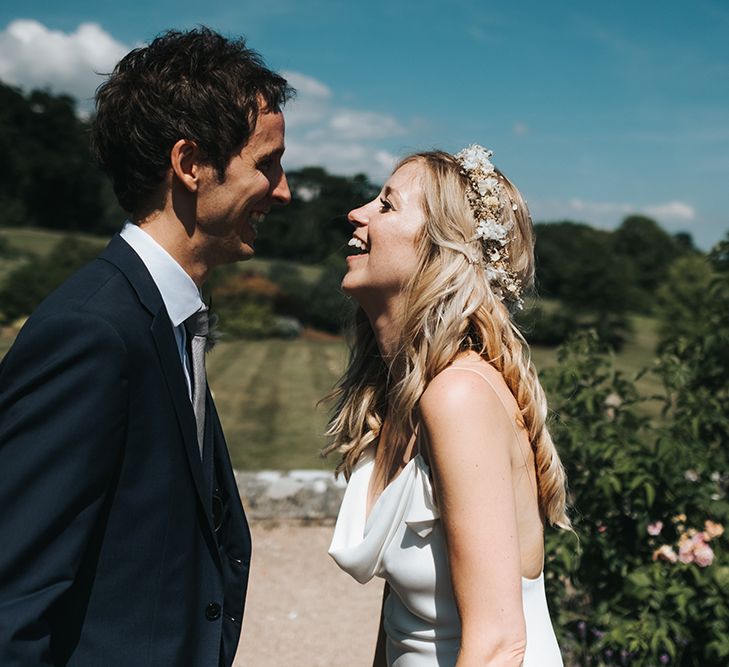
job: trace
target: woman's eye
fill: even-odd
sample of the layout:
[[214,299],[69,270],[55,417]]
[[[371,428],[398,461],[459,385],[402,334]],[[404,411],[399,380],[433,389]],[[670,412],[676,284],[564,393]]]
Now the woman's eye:
[[392,205],[386,199],[380,198],[381,208],[382,211],[389,211],[393,209]]

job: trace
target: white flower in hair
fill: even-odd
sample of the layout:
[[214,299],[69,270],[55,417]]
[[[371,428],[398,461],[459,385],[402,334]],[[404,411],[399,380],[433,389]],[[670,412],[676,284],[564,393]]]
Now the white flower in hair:
[[[471,186],[466,194],[476,222],[473,240],[480,243],[485,272],[494,294],[503,301],[508,301],[510,308],[519,310],[522,306],[521,291],[521,282],[515,273],[510,270],[508,248],[509,232],[514,226],[513,212],[519,208],[508,197],[501,182],[496,176],[495,168],[490,159],[494,153],[477,144],[473,144],[454,155]],[[469,253],[469,263],[474,264]],[[505,207],[507,199],[510,205]]]
[[459,152],[456,156],[466,170],[474,170],[480,168],[486,173],[492,173],[494,168],[489,159],[493,154],[493,152],[484,148],[477,144],[473,144]]
[[478,190],[481,195],[484,195],[490,191],[494,191],[498,183],[497,179],[491,177],[483,179],[478,182]]
[[475,236],[485,241],[492,240],[497,241],[503,244],[507,242],[507,230],[504,225],[499,224],[493,219],[488,219],[486,220],[480,220],[477,225]]

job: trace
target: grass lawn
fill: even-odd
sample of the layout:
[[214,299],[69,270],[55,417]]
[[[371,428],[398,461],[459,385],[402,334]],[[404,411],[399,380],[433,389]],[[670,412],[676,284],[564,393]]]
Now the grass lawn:
[[222,342],[209,354],[207,364],[209,381],[223,425],[234,466],[241,469],[263,469],[332,468],[336,462],[336,456],[322,461],[319,452],[324,443],[323,435],[327,419],[326,406],[317,406],[317,401],[330,391],[346,362],[346,349],[342,342],[300,339],[292,341],[272,340]]
[[[297,340],[221,341],[208,358],[208,373],[235,467],[242,469],[332,468],[337,460],[335,455],[324,461],[319,457],[327,416],[327,406],[317,406],[317,401],[330,391],[346,364],[346,349],[342,341],[302,338]],[[645,317],[634,317],[632,338],[616,358],[616,367],[630,376],[651,363],[656,342],[655,321]],[[32,229],[0,229],[0,239],[6,239],[9,246],[25,256],[47,254],[63,235],[57,232]],[[533,360],[539,370],[556,364],[556,349],[533,347]],[[268,273],[272,260],[254,259],[237,265],[238,270]],[[637,384],[644,395],[656,394],[661,388],[655,377],[648,373]],[[303,280],[315,281],[321,271],[321,267],[296,265]],[[13,332],[8,329],[0,333],[0,359],[13,341]],[[0,261],[0,279],[16,260]],[[85,235],[77,236],[104,246],[107,239]],[[652,416],[658,415],[658,404],[647,404],[644,409]],[[547,302],[546,307],[559,307]]]
[[[326,422],[327,406],[316,406],[317,401],[330,390],[344,368],[347,352],[343,342],[299,339],[292,341],[270,340],[221,342],[208,357],[208,373],[235,467],[243,469],[259,469],[326,468],[335,465],[336,455],[322,461],[318,455]],[[655,346],[654,322],[647,318],[637,318],[633,339],[615,359],[616,367],[631,377],[641,368],[650,364]],[[535,347],[532,351],[535,364],[539,370],[556,364],[556,349]],[[660,387],[653,377],[647,374],[637,383],[643,394],[656,393]],[[658,410],[649,405],[645,408],[656,415]]]
[[[318,454],[324,442],[323,435],[327,419],[327,406],[317,406],[317,401],[330,391],[346,364],[347,351],[344,343],[338,340],[316,340],[301,338],[293,341],[274,339],[255,341],[221,341],[209,355],[207,361],[209,379],[235,468],[251,470],[263,469],[332,468],[337,460],[336,454],[322,460]],[[646,318],[637,318],[633,339],[616,358],[616,366],[630,376],[650,363],[655,342],[654,323]],[[551,348],[534,347],[532,353],[538,370],[556,364],[556,351]],[[655,393],[660,387],[649,374],[638,382],[643,394]],[[4,355],[13,339],[7,331],[0,339],[0,356]]]

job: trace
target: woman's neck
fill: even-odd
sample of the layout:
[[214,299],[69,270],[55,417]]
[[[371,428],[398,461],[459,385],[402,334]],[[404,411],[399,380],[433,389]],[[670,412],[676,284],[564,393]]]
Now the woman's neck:
[[401,319],[399,315],[399,309],[390,304],[389,306],[373,309],[374,308],[365,309],[373,331],[381,355],[386,364],[392,369],[392,364],[396,357],[401,341]]

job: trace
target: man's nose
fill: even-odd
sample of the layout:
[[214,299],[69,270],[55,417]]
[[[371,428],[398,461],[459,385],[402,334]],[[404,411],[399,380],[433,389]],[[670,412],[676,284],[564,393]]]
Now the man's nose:
[[274,200],[281,205],[287,205],[291,200],[291,194],[285,172],[282,168],[280,178],[278,182],[271,193]]

